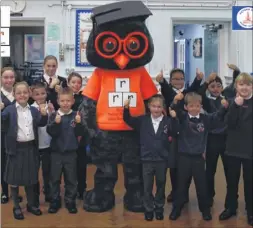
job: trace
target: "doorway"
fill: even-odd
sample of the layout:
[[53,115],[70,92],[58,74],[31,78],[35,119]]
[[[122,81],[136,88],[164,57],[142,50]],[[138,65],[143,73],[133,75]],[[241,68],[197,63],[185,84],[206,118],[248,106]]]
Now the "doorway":
[[198,21],[192,22],[174,21],[173,25],[174,57],[174,61],[173,63],[174,67],[180,68],[185,71],[186,86],[192,83],[196,75],[196,70],[197,68],[204,73],[206,78],[211,72],[215,72],[220,73],[220,66],[224,67],[219,57],[221,51],[224,57],[224,47],[221,48],[220,44],[220,34],[223,30],[224,24],[227,22],[203,23],[199,23]]

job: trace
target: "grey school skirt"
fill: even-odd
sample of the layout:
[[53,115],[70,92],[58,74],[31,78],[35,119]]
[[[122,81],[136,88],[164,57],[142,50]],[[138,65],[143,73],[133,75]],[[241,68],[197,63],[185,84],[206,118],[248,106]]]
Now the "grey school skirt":
[[14,155],[7,155],[4,179],[9,185],[20,186],[25,186],[37,184],[38,180],[39,162],[39,158],[38,149],[37,149],[34,141],[30,141],[28,142],[15,142],[17,143],[16,148],[16,154]]

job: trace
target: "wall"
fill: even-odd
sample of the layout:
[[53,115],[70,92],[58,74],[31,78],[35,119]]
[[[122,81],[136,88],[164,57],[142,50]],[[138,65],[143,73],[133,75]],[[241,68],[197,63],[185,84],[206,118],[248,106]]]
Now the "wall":
[[[200,71],[204,72],[204,28],[201,26],[203,25],[193,24],[189,24],[185,25],[176,25],[174,31],[174,38],[177,39],[186,39],[190,41],[189,50],[190,48],[189,59],[189,64],[190,70],[189,68],[190,73],[190,77],[189,79],[190,83],[193,82],[194,79],[196,75],[196,68],[199,68]],[[193,43],[195,38],[202,38],[202,57],[200,58],[195,58],[193,55]],[[179,34],[179,31],[183,31],[184,33],[181,37]]]
[[[218,21],[227,21],[231,20],[231,9],[181,9],[177,8],[173,9],[169,9],[165,7],[155,8],[151,8],[153,14],[154,15],[147,20],[147,24],[153,38],[155,46],[155,54],[153,60],[148,66],[149,71],[152,76],[155,76],[164,65],[166,69],[171,69],[173,66],[173,38],[172,34],[173,30],[173,22],[177,20],[183,20],[187,21],[192,20],[205,21],[203,20]],[[27,1],[27,6],[23,13],[23,17],[38,18],[45,18],[45,24],[52,22],[59,23],[61,26],[61,41],[67,44],[75,44],[75,10],[73,5],[78,4],[75,8],[83,9],[92,8],[91,1],[66,1],[69,6],[69,13],[66,7],[62,8],[59,1]],[[89,76],[93,70],[93,68],[81,68],[75,67],[75,55],[74,51],[66,52],[66,53],[64,62],[60,62],[59,67],[59,74],[66,76],[65,69],[74,67],[78,71],[85,75]],[[229,62],[230,59],[237,55],[236,51],[231,50],[232,53],[227,57]],[[234,46],[234,40],[232,40],[228,47]],[[47,26],[45,29],[45,36],[47,36]],[[108,1],[101,1],[97,4],[101,4]],[[228,53],[229,48],[228,48],[223,52]],[[51,6],[56,3],[58,5]],[[93,0],[92,3],[97,1]],[[50,3],[51,7],[48,7]]]

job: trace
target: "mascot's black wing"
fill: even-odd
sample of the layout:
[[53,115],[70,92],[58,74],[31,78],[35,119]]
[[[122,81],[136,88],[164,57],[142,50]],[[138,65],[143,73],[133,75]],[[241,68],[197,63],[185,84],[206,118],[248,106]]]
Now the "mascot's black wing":
[[85,96],[83,96],[83,100],[79,107],[79,111],[81,116],[82,122],[82,123],[87,131],[88,131],[89,137],[92,138],[96,135],[98,130],[97,126],[96,117],[96,108],[97,102]]

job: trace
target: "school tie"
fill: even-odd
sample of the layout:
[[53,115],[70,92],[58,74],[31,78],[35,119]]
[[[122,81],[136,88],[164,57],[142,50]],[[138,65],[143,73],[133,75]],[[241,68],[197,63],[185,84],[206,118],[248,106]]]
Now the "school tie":
[[51,76],[49,79],[49,86],[51,84],[52,80]]
[[199,122],[199,119],[195,117],[191,117],[193,118],[190,118],[190,122],[191,121],[195,123]]

